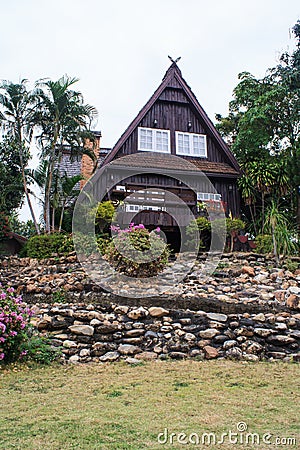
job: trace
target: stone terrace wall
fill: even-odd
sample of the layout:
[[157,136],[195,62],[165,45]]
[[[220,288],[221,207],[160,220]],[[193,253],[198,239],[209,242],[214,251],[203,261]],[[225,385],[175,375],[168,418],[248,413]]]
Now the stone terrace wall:
[[[63,360],[67,362],[102,362],[123,359],[133,364],[144,359],[155,359],[196,357],[200,359],[231,358],[255,361],[266,358],[300,361],[300,268],[293,272],[276,266],[273,259],[257,254],[224,254],[218,268],[208,280],[201,277],[201,266],[205,257],[200,257],[193,270],[178,286],[180,294],[169,293],[141,299],[132,299],[111,295],[89,280],[74,254],[64,257],[39,261],[27,258],[22,259],[11,257],[0,260],[0,282],[13,286],[34,309],[33,323],[42,334],[49,335],[54,346],[62,348]],[[300,258],[293,258],[294,262],[300,266]]]
[[[219,312],[227,314],[240,313],[249,313],[291,311],[300,312],[300,269],[293,272],[276,267],[273,259],[257,254],[234,253],[236,254],[224,254],[217,270],[210,278],[204,280],[201,274],[202,257],[197,262],[193,271],[177,286],[179,293],[175,293],[175,289],[171,287],[170,292],[163,295],[154,292],[152,296],[147,298],[129,299],[125,295],[118,297],[103,291],[100,286],[94,284],[87,276],[77,260],[75,254],[64,257],[52,258],[40,261],[34,259],[10,257],[0,260],[0,281],[4,284],[10,284],[21,294],[28,303],[52,303],[57,302],[107,304],[115,302],[132,306],[160,306],[171,309],[186,309],[197,310],[201,309],[210,312]],[[300,258],[294,258],[295,263],[300,265]]]
[[197,311],[167,310],[161,307],[138,308],[112,304],[108,306],[80,304],[35,305],[33,323],[40,331],[51,337],[53,345],[62,348],[63,360],[70,363],[87,362],[104,362],[124,359],[130,363],[137,363],[141,360],[156,359],[196,357],[200,359],[227,358],[255,361],[262,359],[282,359],[286,361],[300,361],[300,314],[285,312],[274,314],[222,314]]

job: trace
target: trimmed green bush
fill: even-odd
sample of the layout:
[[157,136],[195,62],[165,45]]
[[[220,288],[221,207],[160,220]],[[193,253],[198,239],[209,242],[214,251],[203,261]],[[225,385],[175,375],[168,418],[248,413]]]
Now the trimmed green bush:
[[255,238],[256,248],[256,252],[259,253],[265,254],[266,253],[271,253],[273,250],[273,243],[272,236],[270,235],[259,235]]
[[24,251],[22,252],[22,256],[27,256],[33,258],[42,259],[51,257],[54,254],[62,255],[66,255],[74,250],[73,241],[71,236],[66,234],[60,233],[55,233],[49,234],[36,235],[30,238],[26,244]]
[[195,220],[192,220],[186,229],[187,242],[186,247],[187,250],[194,249],[193,237],[197,229],[199,233],[199,250],[208,249],[210,241],[211,235],[211,222],[205,217],[199,217]]

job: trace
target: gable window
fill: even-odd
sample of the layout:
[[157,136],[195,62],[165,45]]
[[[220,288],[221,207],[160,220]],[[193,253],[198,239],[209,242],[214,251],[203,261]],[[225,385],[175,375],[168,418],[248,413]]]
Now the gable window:
[[197,192],[197,200],[202,201],[221,201],[221,196],[220,194],[206,193],[201,192]]
[[201,134],[185,133],[180,132],[176,130],[176,154],[197,157],[207,157],[207,150],[206,135]]
[[156,129],[138,127],[138,150],[147,151],[154,151],[164,153],[170,153],[170,131],[168,130]]

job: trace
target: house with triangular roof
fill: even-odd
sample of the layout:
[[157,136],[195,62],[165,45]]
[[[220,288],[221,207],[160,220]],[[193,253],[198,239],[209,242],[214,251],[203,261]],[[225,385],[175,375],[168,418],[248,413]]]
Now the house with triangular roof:
[[[151,227],[159,226],[168,231],[176,231],[177,224],[175,219],[166,213],[164,199],[157,194],[156,203],[149,199],[149,188],[171,192],[185,203],[196,216],[199,211],[199,204],[209,204],[217,208],[224,208],[226,216],[240,217],[240,196],[237,186],[237,180],[241,175],[241,171],[235,158],[184,79],[178,65],[173,61],[159,86],[118,140],[113,149],[96,150],[100,168],[105,168],[113,164],[115,170],[125,171],[128,176],[108,189],[107,198],[124,205],[124,209],[130,214],[135,214],[133,221]],[[194,180],[200,180],[195,191],[171,175],[177,172],[184,174],[190,173]],[[109,185],[108,180],[103,179],[102,183]],[[132,195],[138,193],[132,202]],[[178,156],[175,160],[170,156]],[[84,175],[90,175],[88,171]]]
[[[161,188],[171,190],[174,194],[182,197],[195,213],[200,201],[204,203],[210,202],[225,208],[225,214],[234,217],[240,217],[240,195],[237,188],[237,180],[242,173],[235,158],[198,101],[196,97],[184,79],[177,64],[174,61],[167,71],[160,85],[145,105],[133,120],[103,161],[102,166],[112,163],[117,167],[128,170],[132,169],[134,175],[128,178],[110,191],[109,199],[126,201],[127,194],[138,190],[142,193],[144,188]],[[182,183],[170,180],[166,171],[172,169],[182,171],[191,169],[186,167],[186,161],[193,165],[194,177],[200,172],[205,174],[210,183],[201,182],[196,192],[192,192],[186,187],[185,192]],[[139,215],[138,221],[147,225],[162,225],[162,217],[157,210],[164,209],[146,203],[140,195],[135,204],[128,205],[128,212],[137,212],[143,210]],[[165,225],[171,226],[175,225],[171,218],[165,217]],[[174,161],[166,155],[174,155],[181,158],[181,161]],[[142,172],[137,175],[136,170]]]

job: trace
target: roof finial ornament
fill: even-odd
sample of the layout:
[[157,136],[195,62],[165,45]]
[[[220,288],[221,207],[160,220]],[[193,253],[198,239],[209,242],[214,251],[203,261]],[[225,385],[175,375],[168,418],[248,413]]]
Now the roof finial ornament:
[[178,56],[176,60],[175,60],[170,56],[168,54],[168,58],[170,59],[173,64],[177,64],[177,62],[181,59],[181,55],[179,58]]

